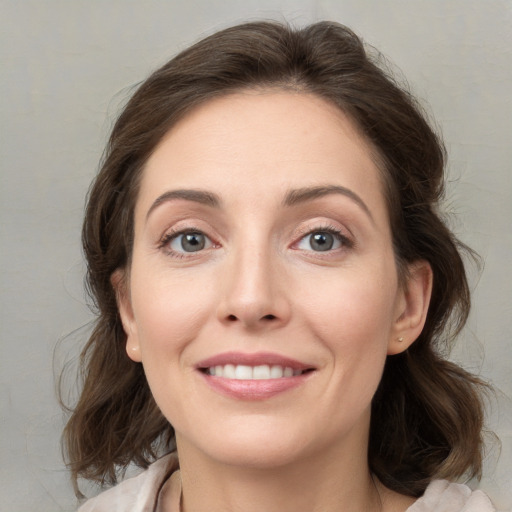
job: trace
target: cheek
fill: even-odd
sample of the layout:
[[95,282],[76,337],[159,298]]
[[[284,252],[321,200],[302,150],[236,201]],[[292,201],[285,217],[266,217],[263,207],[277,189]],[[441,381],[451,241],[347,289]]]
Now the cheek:
[[388,342],[392,326],[396,286],[393,278],[380,279],[375,277],[386,275],[384,271],[377,273],[358,271],[353,267],[349,273],[346,269],[337,269],[328,276],[301,280],[301,286],[294,296],[303,298],[298,314],[301,318],[301,324],[296,333],[311,333],[316,347],[321,346],[320,352],[324,355],[324,377],[321,398],[315,398],[318,407],[330,418],[329,425],[325,425],[324,435],[336,437],[354,427],[363,428],[368,419],[372,399],[379,384],[386,359]]
[[133,308],[144,371],[154,398],[161,411],[175,428],[184,428],[183,423],[187,417],[187,404],[181,399],[190,393],[183,378],[183,370],[191,371],[186,364],[186,349],[198,336],[211,315],[212,300],[211,286],[205,286],[204,277],[186,275],[175,272],[163,271],[146,266],[141,273],[135,268],[132,272],[131,287]]
[[214,298],[211,291],[212,287],[205,284],[204,276],[193,276],[183,273],[175,272],[171,275],[165,271],[151,275],[151,271],[132,274],[132,300],[135,318],[143,357],[147,360],[154,354],[158,359],[165,352],[173,352],[180,351],[190,340],[195,338],[211,313],[211,308]]
[[335,402],[342,396],[349,410],[358,411],[369,404],[379,383],[387,356],[388,345],[393,327],[397,285],[392,271],[387,275],[384,266],[379,266],[379,272],[350,272],[339,271],[338,276],[332,275],[330,279],[318,280],[314,289],[304,304],[302,315],[308,324],[304,327],[314,334],[315,338],[326,348],[329,354],[331,377],[326,397]]
[[305,298],[304,303],[303,314],[321,338],[335,340],[343,344],[353,345],[355,349],[387,342],[393,324],[396,295],[396,280],[392,278],[385,278],[384,268],[379,272],[346,272],[342,270],[321,280],[316,279],[314,287],[306,285],[301,293]]

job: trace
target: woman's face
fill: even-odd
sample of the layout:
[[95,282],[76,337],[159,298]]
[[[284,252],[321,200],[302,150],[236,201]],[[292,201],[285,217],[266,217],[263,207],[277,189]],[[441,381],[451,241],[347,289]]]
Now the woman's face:
[[409,292],[398,283],[387,211],[379,173],[369,148],[350,120],[332,105],[313,95],[270,91],[233,94],[201,105],[173,127],[155,150],[144,169],[135,212],[135,236],[127,289],[119,294],[121,315],[127,335],[127,352],[134,361],[142,361],[155,400],[176,431],[178,446],[222,462],[259,466],[283,464],[326,451],[349,446],[364,454],[367,440],[371,400],[378,385],[387,354],[403,350],[413,340],[397,341],[398,337],[408,336]]

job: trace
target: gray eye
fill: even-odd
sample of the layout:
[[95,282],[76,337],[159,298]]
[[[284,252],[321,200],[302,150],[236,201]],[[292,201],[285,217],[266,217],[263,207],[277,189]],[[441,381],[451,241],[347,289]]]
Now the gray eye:
[[340,248],[342,245],[342,236],[328,231],[314,231],[303,237],[299,242],[297,247],[302,250],[318,252],[324,252]]
[[331,233],[323,232],[316,232],[309,235],[309,240],[311,248],[315,251],[327,251],[332,249],[334,245],[334,237]]
[[197,232],[191,232],[187,233],[183,233],[177,236],[171,241],[170,246],[172,250],[179,252],[195,252],[200,251],[206,247],[208,242],[207,237],[203,233]]

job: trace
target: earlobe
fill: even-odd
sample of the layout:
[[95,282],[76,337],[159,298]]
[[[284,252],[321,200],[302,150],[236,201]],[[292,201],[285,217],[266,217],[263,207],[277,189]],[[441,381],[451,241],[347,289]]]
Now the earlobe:
[[126,336],[126,351],[129,358],[136,362],[141,362],[141,356],[137,330],[132,308],[130,296],[126,280],[125,270],[121,269],[117,269],[112,275],[110,280],[115,292],[117,305],[119,313]]
[[130,359],[135,362],[142,362],[142,360],[140,350],[140,345],[131,336],[127,336],[126,349],[127,354]]
[[430,264],[426,261],[422,260],[413,263],[409,266],[407,279],[403,287],[401,296],[397,306],[396,317],[388,346],[388,355],[392,355],[400,353],[406,350],[417,339],[421,332],[425,323],[429,306],[432,288],[433,273]]

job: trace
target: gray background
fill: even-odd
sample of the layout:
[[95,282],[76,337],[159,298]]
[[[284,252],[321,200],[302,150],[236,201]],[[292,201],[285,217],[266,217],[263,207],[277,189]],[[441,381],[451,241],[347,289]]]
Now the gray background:
[[492,381],[500,389],[489,413],[489,425],[501,438],[501,450],[491,443],[486,463],[486,477],[480,484],[503,510],[511,508],[512,440],[512,353],[510,340],[512,329],[512,186],[510,165],[512,161],[512,2],[508,0],[306,0],[90,1],[11,1],[0,0],[1,131],[0,220],[1,359],[0,508],[8,512],[73,510],[76,505],[60,455],[59,438],[64,421],[55,397],[54,374],[75,357],[88,332],[84,325],[91,319],[82,288],[83,264],[78,240],[85,193],[95,172],[111,123],[134,85],[178,50],[216,29],[249,19],[278,18],[301,24],[325,18],[345,23],[390,57],[404,73],[416,94],[425,101],[443,131],[450,154],[450,180],[446,204],[455,232],[485,258],[485,269],[471,272],[475,308],[453,358]]

